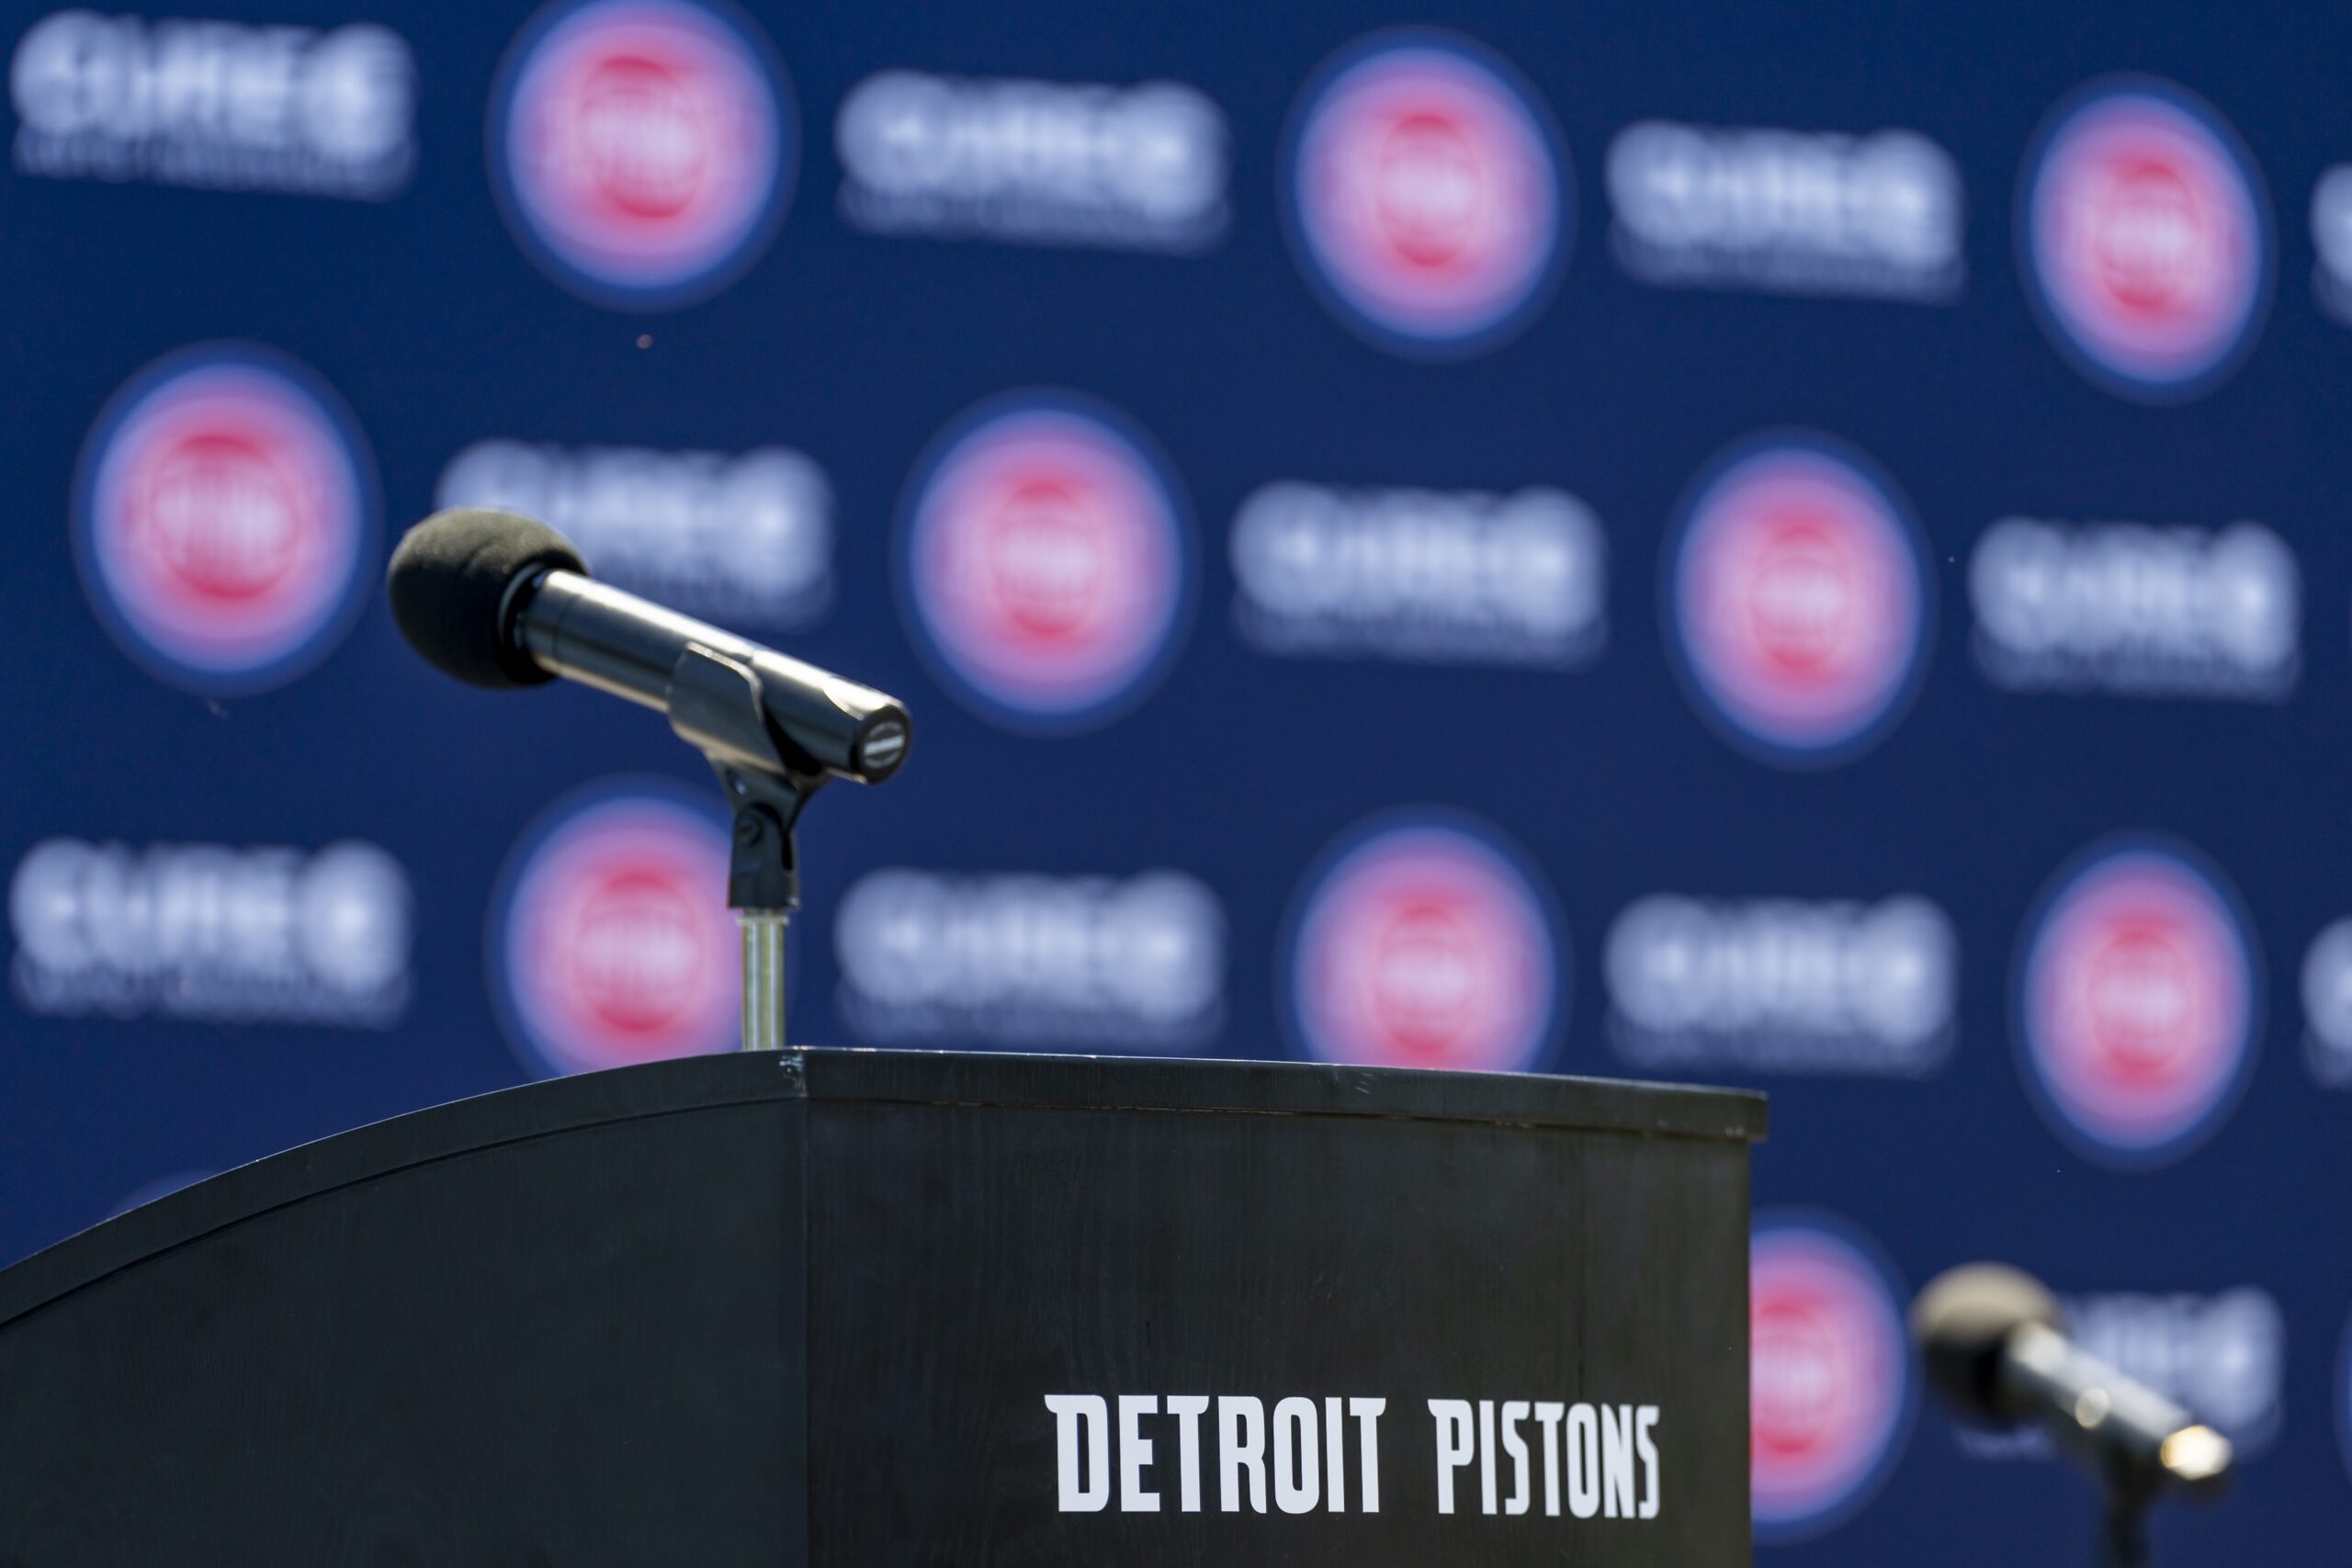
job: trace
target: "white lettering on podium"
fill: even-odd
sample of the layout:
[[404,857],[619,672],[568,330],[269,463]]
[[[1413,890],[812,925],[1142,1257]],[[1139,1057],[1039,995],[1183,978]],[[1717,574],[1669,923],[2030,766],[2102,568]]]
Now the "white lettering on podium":
[[1143,1491],[1141,1472],[1153,1461],[1154,1443],[1141,1436],[1138,1427],[1139,1416],[1158,1412],[1159,1402],[1156,1396],[1122,1394],[1118,1397],[1120,1467],[1120,1506],[1122,1512],[1158,1512],[1160,1506],[1158,1493]]
[[1634,1410],[1631,1406],[1601,1406],[1600,1412],[1602,1435],[1605,1516],[1611,1518],[1631,1517],[1634,1512],[1634,1475],[1632,1433]]
[[1598,1421],[1592,1405],[1579,1403],[1570,1407],[1567,1417],[1567,1438],[1565,1468],[1570,1514],[1578,1519],[1590,1518],[1600,1510],[1600,1486]]
[[1454,1472],[1467,1465],[1474,1456],[1471,1407],[1468,1401],[1451,1399],[1430,1399],[1427,1405],[1436,1423],[1437,1483],[1438,1513],[1448,1516],[1455,1511]]
[[[1045,1403],[1057,1418],[1057,1448],[1060,1512],[1097,1512],[1106,1508],[1110,1496],[1110,1442],[1108,1408],[1103,1397],[1091,1395],[1046,1395]],[[1080,1461],[1081,1427],[1087,1446],[1083,1480]]]
[[1658,1455],[1652,1435],[1659,1415],[1656,1406],[1644,1405],[1637,1409],[1634,1438],[1645,1482],[1637,1517],[1643,1519],[1656,1518],[1658,1515],[1660,1504],[1658,1485]]
[[1253,1396],[1219,1398],[1220,1500],[1223,1512],[1240,1511],[1239,1473],[1246,1467],[1250,1476],[1250,1502],[1253,1511],[1263,1515],[1267,1510],[1264,1452],[1264,1415],[1262,1402]]
[[1493,1400],[1480,1400],[1478,1404],[1479,1418],[1482,1512],[1490,1516],[1497,1512],[1497,1490],[1495,1466],[1495,1409]]
[[[1269,1404],[1258,1396],[1124,1393],[1111,1396],[1050,1393],[1044,1403],[1055,1419],[1058,1505],[1062,1513],[1102,1513],[1144,1514],[1166,1512],[1161,1442],[1174,1437],[1175,1511],[1194,1515],[1204,1509],[1203,1421],[1215,1410],[1216,1510],[1232,1514],[1378,1514],[1383,1506],[1379,1424],[1389,1401],[1377,1397],[1286,1395]],[[1444,1517],[1468,1507],[1461,1494],[1475,1465],[1481,1515],[1550,1518],[1571,1517],[1651,1520],[1661,1515],[1660,1409],[1654,1404],[1430,1397],[1436,1512]],[[1354,1477],[1350,1479],[1345,1426],[1352,1418],[1356,1428]]]
[[[1284,1514],[1381,1512],[1382,1495],[1378,1422],[1388,1405],[1385,1398],[1289,1396],[1276,1402],[1270,1424],[1264,1402],[1255,1396],[1120,1394],[1113,1401],[1098,1395],[1049,1394],[1044,1403],[1056,1420],[1058,1506],[1065,1513],[1104,1512],[1112,1506],[1114,1443],[1118,1513],[1156,1513],[1163,1510],[1162,1494],[1152,1485],[1165,1425],[1147,1431],[1148,1422],[1174,1424],[1177,1511],[1198,1514],[1204,1509],[1202,1418],[1216,1407],[1217,1506],[1222,1512],[1268,1513],[1270,1489],[1274,1507]],[[1351,1488],[1347,1472],[1346,1422],[1351,1417],[1357,1428],[1356,1473]]]
[[1277,1506],[1287,1515],[1312,1512],[1320,1502],[1319,1420],[1314,1401],[1295,1396],[1283,1399],[1276,1405],[1273,1423],[1274,1492]]
[[1343,1457],[1343,1403],[1338,1396],[1325,1399],[1324,1430],[1327,1445],[1325,1461],[1328,1479],[1328,1511],[1338,1513],[1346,1512]]
[[1543,1473],[1544,1492],[1544,1512],[1547,1517],[1558,1517],[1560,1512],[1558,1463],[1559,1456],[1559,1427],[1566,1411],[1566,1405],[1557,1402],[1539,1402],[1534,1406],[1535,1416],[1543,1431]]
[[1527,1418],[1531,1409],[1530,1402],[1511,1401],[1501,1405],[1501,1436],[1504,1448],[1513,1462],[1513,1491],[1504,1506],[1507,1514],[1515,1516],[1526,1513],[1530,1506],[1530,1454],[1525,1441],[1517,1429],[1518,1423]]
[[1200,1417],[1210,1408],[1211,1401],[1208,1396],[1171,1395],[1165,1401],[1169,1415],[1179,1419],[1180,1506],[1183,1513],[1201,1512],[1200,1456]]
[[[1351,1398],[1348,1402],[1349,1412],[1358,1421],[1360,1451],[1360,1473],[1363,1501],[1361,1511],[1370,1515],[1380,1511],[1380,1470],[1378,1455],[1376,1422],[1387,1406],[1385,1398]],[[1339,1467],[1335,1461],[1333,1475],[1338,1476]],[[1335,1497],[1339,1495],[1335,1479]]]

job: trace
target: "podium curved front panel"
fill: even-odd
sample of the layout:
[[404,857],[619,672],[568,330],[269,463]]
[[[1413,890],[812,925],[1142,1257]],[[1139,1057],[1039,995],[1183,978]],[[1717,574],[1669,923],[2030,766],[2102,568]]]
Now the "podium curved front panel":
[[1747,1144],[1764,1130],[1757,1097],[1573,1079],[1401,1073],[1302,1066],[796,1051],[691,1060],[552,1081],[420,1112],[290,1152],[156,1201],[0,1272],[0,1565],[502,1564],[1165,1564],[1713,1563],[1747,1561]]

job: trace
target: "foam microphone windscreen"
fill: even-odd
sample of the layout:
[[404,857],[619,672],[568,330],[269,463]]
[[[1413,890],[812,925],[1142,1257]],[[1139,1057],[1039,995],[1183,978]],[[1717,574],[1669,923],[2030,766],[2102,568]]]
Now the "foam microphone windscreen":
[[1996,1387],[2003,1354],[2013,1333],[2030,1323],[2063,1329],[2065,1316],[2052,1294],[2037,1280],[2018,1269],[2001,1264],[1981,1263],[1954,1268],[1929,1283],[1915,1301],[1911,1314],[1912,1337],[1921,1351],[1929,1381],[1956,1410],[1994,1424],[2007,1420],[2009,1413],[2001,1408]]
[[436,513],[409,530],[391,556],[386,582],[395,621],[411,646],[434,666],[467,683],[494,689],[541,683],[554,678],[529,658],[503,624],[511,585],[522,575],[550,567],[585,575],[582,560],[565,537],[545,525],[515,513],[482,509],[454,509]]

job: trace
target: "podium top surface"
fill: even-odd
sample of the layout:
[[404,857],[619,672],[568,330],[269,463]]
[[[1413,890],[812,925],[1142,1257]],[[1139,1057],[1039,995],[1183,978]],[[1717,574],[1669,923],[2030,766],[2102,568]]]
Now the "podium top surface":
[[1381,1118],[1508,1125],[1745,1144],[1765,1136],[1766,1101],[1758,1093],[1580,1077],[1372,1068],[1290,1063],[795,1048],[786,1052],[686,1058],[534,1083],[402,1115],[270,1156],[152,1201],[0,1270],[0,1325],[134,1263],[271,1210],[418,1164],[584,1126],[767,1100]]

